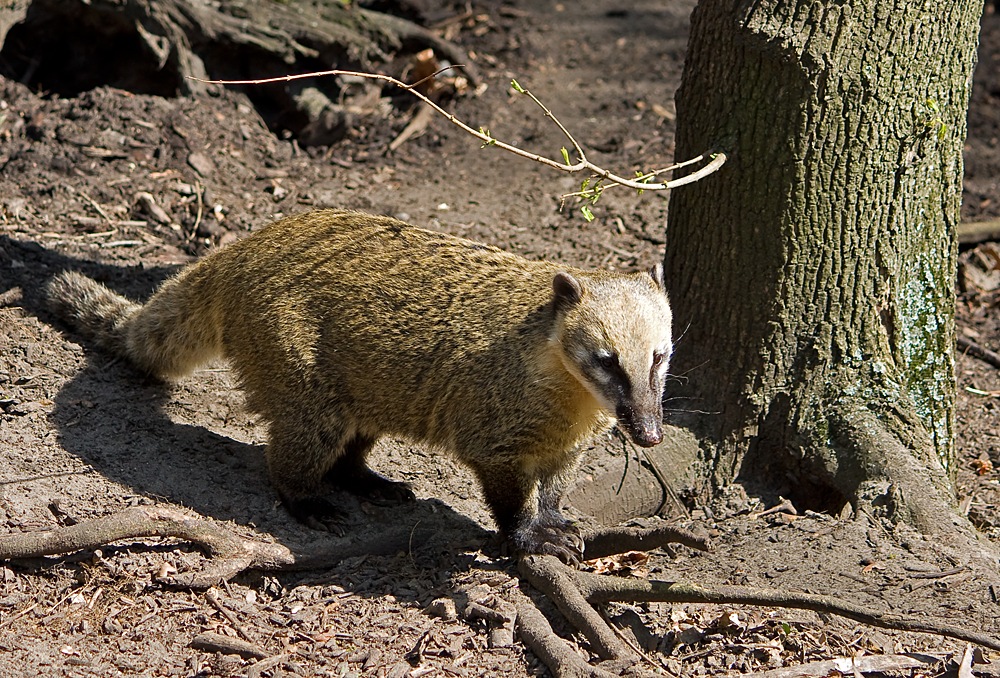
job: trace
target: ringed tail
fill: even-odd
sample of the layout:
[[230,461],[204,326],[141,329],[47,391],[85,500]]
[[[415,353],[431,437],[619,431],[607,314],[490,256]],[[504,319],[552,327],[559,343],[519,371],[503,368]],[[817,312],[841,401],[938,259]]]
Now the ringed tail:
[[52,278],[46,286],[47,305],[51,311],[97,345],[128,360],[141,370],[160,378],[170,378],[183,376],[202,364],[222,354],[221,328],[198,282],[198,277],[185,273],[166,282],[144,306],[114,292],[95,280],[73,271],[64,271]]

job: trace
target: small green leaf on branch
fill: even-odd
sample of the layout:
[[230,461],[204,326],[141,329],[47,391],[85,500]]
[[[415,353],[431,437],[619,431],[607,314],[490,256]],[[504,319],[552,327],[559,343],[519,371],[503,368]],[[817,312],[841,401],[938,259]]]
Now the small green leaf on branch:
[[[652,179],[654,175],[649,173],[645,173],[641,171],[637,170],[635,171],[636,180],[642,183],[649,183]],[[637,195],[642,195],[645,190],[641,188],[636,188]]]
[[497,144],[496,140],[491,135],[488,129],[480,126],[479,131],[481,135],[486,137],[481,144],[481,148],[485,148],[488,146],[492,146]]

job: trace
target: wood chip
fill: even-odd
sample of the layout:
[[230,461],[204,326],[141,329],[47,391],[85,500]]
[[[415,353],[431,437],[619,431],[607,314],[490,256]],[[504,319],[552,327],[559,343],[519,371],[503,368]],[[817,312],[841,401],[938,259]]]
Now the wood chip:
[[268,654],[256,646],[248,642],[238,639],[211,632],[207,632],[197,635],[190,644],[192,648],[208,652],[216,652],[224,654],[235,654],[247,659],[261,659],[266,658]]
[[196,152],[192,152],[187,159],[187,163],[203,177],[208,177],[214,172],[214,164],[203,154]]

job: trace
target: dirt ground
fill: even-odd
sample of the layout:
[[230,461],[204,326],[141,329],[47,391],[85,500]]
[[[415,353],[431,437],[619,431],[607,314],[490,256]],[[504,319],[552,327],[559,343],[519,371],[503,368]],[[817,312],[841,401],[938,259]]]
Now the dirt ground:
[[[226,365],[214,365],[170,386],[155,383],[80,340],[41,308],[39,289],[47,278],[66,267],[80,270],[131,296],[142,299],[177,267],[282,215],[325,205],[364,209],[486,242],[532,257],[591,267],[636,268],[662,259],[668,198],[661,194],[607,193],[590,224],[574,209],[559,210],[559,195],[575,189],[579,181],[486,148],[442,119],[389,155],[384,150],[413,114],[405,105],[361,124],[335,146],[305,149],[268,127],[243,93],[228,91],[196,100],[145,95],[103,86],[66,98],[52,95],[0,78],[0,533],[42,529],[148,504],[174,505],[225,523],[242,534],[295,546],[330,538],[290,520],[264,475],[262,431],[244,410]],[[420,501],[406,508],[350,504],[350,539],[372,539],[398,525],[430,527],[432,536],[393,556],[354,557],[328,571],[243,577],[208,596],[158,587],[152,576],[165,566],[188,571],[205,561],[196,548],[168,543],[126,543],[72,557],[0,566],[0,676],[246,676],[255,660],[194,649],[191,640],[204,630],[241,636],[267,656],[287,655],[261,675],[538,676],[547,671],[519,642],[492,641],[484,622],[432,614],[434,599],[493,601],[518,585],[469,473],[441,455],[391,439],[378,445],[374,466],[414,486]],[[673,151],[673,95],[680,81],[691,1],[619,3],[597,0],[571,3],[511,1],[452,6],[445,2],[416,3],[475,58],[489,88],[447,104],[459,117],[507,141],[556,157],[565,141],[536,108],[506,87],[512,76],[544,100],[601,164],[623,172],[670,163]],[[829,593],[880,609],[925,614],[1000,635],[996,590],[938,544],[866,517],[760,515],[755,502],[735,495],[727,507],[698,507],[683,522],[710,530],[716,547],[709,555],[680,548],[653,554],[648,576]],[[932,636],[886,632],[809,612],[739,607],[740,624],[723,628],[731,609],[720,605],[611,605],[608,612],[663,670],[678,675],[730,675],[861,653],[927,652],[944,657],[964,646]],[[996,368],[964,355],[958,358],[959,500],[986,536],[1000,540],[1000,438],[997,431],[1000,384]],[[986,14],[970,119],[964,218],[977,221],[1000,217],[1000,16]],[[987,242],[963,251],[958,331],[985,348],[1000,349],[999,246]],[[611,438],[594,442],[585,474],[625,459]],[[160,223],[144,193],[167,215]]]

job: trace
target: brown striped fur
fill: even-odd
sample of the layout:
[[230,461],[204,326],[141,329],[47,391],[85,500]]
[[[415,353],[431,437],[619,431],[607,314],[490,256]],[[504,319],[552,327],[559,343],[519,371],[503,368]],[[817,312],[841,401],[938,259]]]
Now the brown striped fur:
[[268,427],[267,461],[274,485],[295,515],[307,520],[325,511],[324,481],[358,491],[404,498],[410,491],[369,471],[364,459],[375,440],[384,435],[400,436],[452,452],[475,472],[499,526],[520,551],[553,553],[571,562],[581,555],[578,533],[559,511],[560,497],[577,460],[580,443],[615,422],[639,445],[659,442],[663,380],[671,348],[671,317],[660,270],[629,274],[579,270],[524,258],[473,242],[416,228],[390,218],[337,210],[324,210],[285,218],[183,270],[160,288],[144,306],[130,302],[84,276],[67,271],[50,281],[48,292],[51,308],[97,342],[155,376],[176,378],[215,356],[228,357],[246,393],[248,407],[262,416]]

